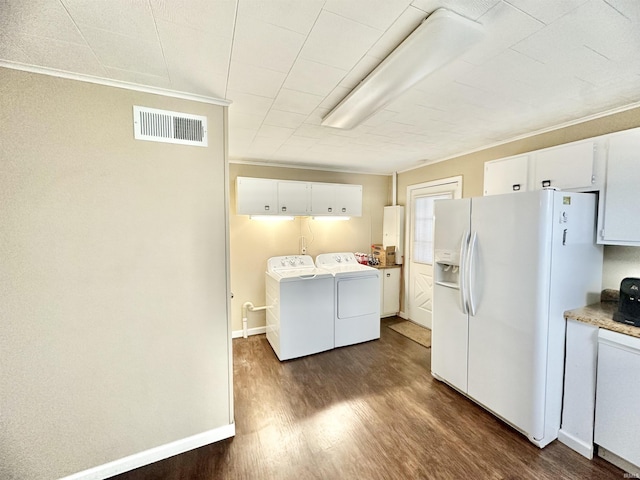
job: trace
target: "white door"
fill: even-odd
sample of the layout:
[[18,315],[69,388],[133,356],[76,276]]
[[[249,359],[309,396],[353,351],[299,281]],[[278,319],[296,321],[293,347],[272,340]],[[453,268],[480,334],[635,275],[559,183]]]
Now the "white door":
[[433,270],[433,202],[438,199],[461,198],[461,177],[455,177],[451,179],[442,180],[408,187],[407,196],[408,209],[407,236],[408,269],[406,290],[405,303],[409,319],[428,328],[432,326]]

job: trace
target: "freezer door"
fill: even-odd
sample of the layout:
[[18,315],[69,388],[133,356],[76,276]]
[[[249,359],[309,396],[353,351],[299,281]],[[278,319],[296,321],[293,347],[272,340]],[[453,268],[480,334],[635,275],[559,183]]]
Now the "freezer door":
[[471,230],[476,236],[476,249],[470,252],[469,263],[470,300],[476,313],[469,318],[468,395],[532,438],[539,439],[544,436],[549,290],[553,198],[552,191],[531,192],[474,198],[471,207]]
[[434,248],[435,254],[433,308],[431,367],[434,376],[445,381],[462,392],[467,392],[468,315],[463,309],[461,298],[463,292],[460,288],[460,263],[464,263],[464,259],[460,257],[460,252],[466,250],[466,243],[470,226],[471,199],[459,199],[457,200],[437,200],[434,205],[435,222],[434,227]]

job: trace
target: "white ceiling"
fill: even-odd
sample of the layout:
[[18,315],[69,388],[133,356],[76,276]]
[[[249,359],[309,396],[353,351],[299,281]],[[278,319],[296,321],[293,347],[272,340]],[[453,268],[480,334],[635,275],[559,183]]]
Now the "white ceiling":
[[[0,0],[0,60],[14,62],[233,101],[229,111],[230,159],[354,171],[384,173],[399,171],[491,145],[547,128],[640,102],[640,0],[101,0]],[[439,70],[352,131],[319,126],[321,118],[431,13],[442,6],[484,25],[485,38],[463,56]]]

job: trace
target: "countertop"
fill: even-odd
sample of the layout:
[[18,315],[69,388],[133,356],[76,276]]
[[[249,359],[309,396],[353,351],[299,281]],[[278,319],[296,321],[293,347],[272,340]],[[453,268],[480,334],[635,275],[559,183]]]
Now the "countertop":
[[640,338],[640,327],[631,326],[613,320],[613,313],[618,309],[618,298],[617,291],[605,290],[600,297],[602,302],[571,310],[565,311],[564,314],[565,319],[570,319],[593,325],[597,327]]

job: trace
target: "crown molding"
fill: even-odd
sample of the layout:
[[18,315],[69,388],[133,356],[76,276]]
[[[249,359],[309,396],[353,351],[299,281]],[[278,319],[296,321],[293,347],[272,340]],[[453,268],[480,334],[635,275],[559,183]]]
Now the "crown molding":
[[229,106],[232,102],[228,100],[166,89],[98,77],[32,65],[0,60],[0,67],[45,75],[78,81],[112,87],[176,98],[214,105],[225,106]]

